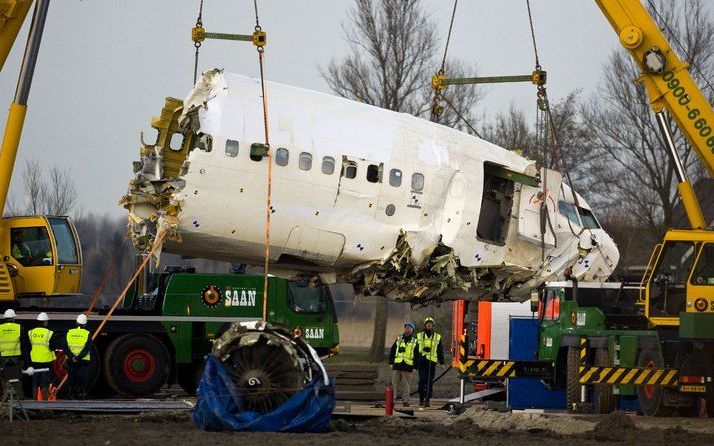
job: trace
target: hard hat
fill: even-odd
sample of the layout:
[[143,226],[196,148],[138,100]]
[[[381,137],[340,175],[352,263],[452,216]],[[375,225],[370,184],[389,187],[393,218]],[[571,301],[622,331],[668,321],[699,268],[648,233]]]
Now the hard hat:
[[7,309],[4,313],[4,318],[7,319],[11,319],[16,317],[16,314],[14,310],[12,309]]
[[416,331],[416,327],[414,323],[410,321],[408,322],[406,322],[404,326],[407,327],[407,326],[411,327],[413,331]]
[[86,325],[88,320],[87,316],[85,314],[81,314],[79,315],[78,315],[76,320],[77,324],[82,325]]
[[433,324],[435,323],[433,318],[431,317],[426,317],[424,321],[424,324],[428,323],[426,322],[431,322]]
[[49,321],[49,318],[47,314],[48,313],[42,312],[40,313],[39,313],[37,317],[37,321],[46,322],[44,321]]

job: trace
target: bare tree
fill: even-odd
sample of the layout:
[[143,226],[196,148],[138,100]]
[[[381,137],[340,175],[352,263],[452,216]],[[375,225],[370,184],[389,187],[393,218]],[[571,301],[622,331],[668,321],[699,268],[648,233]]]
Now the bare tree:
[[39,161],[35,159],[28,159],[25,163],[25,168],[23,174],[23,179],[25,202],[24,212],[34,216],[44,212],[43,208],[45,201],[46,189],[46,185],[43,179],[43,168]]
[[[8,215],[20,213],[31,215],[67,215],[72,211],[76,203],[77,193],[74,181],[69,171],[54,165],[48,172],[43,165],[36,159],[28,159],[25,164],[22,179],[23,190],[21,194],[14,194],[8,206]],[[16,196],[23,197],[18,200]]]
[[[593,191],[596,206],[631,216],[631,222],[645,227],[651,236],[657,236],[673,223],[673,211],[678,200],[674,167],[668,156],[642,83],[632,82],[639,74],[637,67],[625,50],[615,50],[605,63],[603,80],[594,96],[582,109],[582,121],[593,136],[591,152],[594,156],[588,167],[592,180],[588,188]],[[683,47],[677,50],[679,56],[701,70],[691,69],[691,73],[699,85],[703,85],[701,73],[710,73],[714,67],[714,24],[701,0],[690,0],[686,2],[655,2],[658,13],[672,30],[675,36],[668,36],[671,42],[680,41]],[[692,179],[696,180],[702,173],[701,166],[687,141],[672,123],[679,154]]]
[[[355,0],[348,23],[343,25],[344,34],[351,47],[349,53],[341,58],[333,59],[320,73],[334,92],[341,96],[384,108],[424,117],[430,112],[432,93],[430,85],[431,75],[438,70],[440,63],[439,53],[442,49],[439,40],[436,26],[422,6],[421,0]],[[384,355],[388,310],[386,297],[376,297],[376,310],[370,360],[381,361]],[[451,89],[448,93],[449,100],[467,120],[473,120],[472,111],[481,96],[479,89],[472,86]],[[447,66],[447,73],[451,76],[474,75],[476,71],[455,60]],[[449,126],[463,125],[455,112],[447,107],[440,121]]]

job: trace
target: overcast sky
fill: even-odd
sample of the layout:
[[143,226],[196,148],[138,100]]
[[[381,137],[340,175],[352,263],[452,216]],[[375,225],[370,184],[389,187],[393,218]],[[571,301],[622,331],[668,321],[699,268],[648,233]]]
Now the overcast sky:
[[[15,177],[19,180],[26,158],[37,158],[45,165],[72,169],[79,193],[79,205],[84,211],[122,215],[123,209],[117,205],[131,175],[131,162],[137,158],[140,131],[150,129],[149,120],[160,113],[164,96],[184,97],[191,88],[193,68],[193,48],[189,33],[196,20],[198,1],[178,0],[54,0],[51,5],[32,89]],[[327,86],[319,75],[319,67],[347,50],[340,28],[352,3],[347,0],[263,0],[259,2],[262,26],[268,32],[267,75],[269,80],[327,92]],[[617,38],[592,0],[536,0],[532,2],[542,66],[549,72],[548,92],[556,100],[576,88],[590,95],[602,74],[602,63],[617,44]],[[533,55],[524,0],[461,0],[448,55],[478,64],[481,75],[523,74],[533,69]],[[201,70],[220,66],[228,71],[254,76],[258,73],[255,49],[248,43],[207,41],[201,50]],[[208,31],[251,33],[254,19],[251,0],[205,0],[204,25]],[[532,85],[491,86],[478,112],[493,115],[508,108],[510,102],[530,112],[535,108],[535,92]],[[25,26],[0,76],[0,103],[9,105],[12,100],[27,30]],[[452,7],[451,1],[428,0],[424,1],[445,37]],[[21,193],[21,182],[14,181],[11,193]],[[7,108],[3,104],[0,118],[5,121]]]

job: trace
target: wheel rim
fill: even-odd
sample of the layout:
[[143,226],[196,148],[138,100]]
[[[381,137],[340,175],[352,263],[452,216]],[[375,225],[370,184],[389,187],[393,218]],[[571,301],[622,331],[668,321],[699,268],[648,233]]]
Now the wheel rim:
[[[644,393],[647,399],[652,399],[654,396],[655,391],[657,386],[653,386],[649,385],[650,386],[644,386]],[[650,360],[646,363],[645,367],[648,368],[654,368],[655,364],[654,360]]]
[[123,371],[128,380],[135,383],[145,382],[154,375],[156,368],[156,362],[154,356],[149,352],[143,349],[135,349],[129,352],[128,352],[123,361]]

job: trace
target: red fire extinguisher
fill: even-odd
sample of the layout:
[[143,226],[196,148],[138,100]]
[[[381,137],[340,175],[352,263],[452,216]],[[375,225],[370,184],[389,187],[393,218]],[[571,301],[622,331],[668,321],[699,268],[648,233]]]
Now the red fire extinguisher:
[[388,383],[385,390],[385,416],[392,416],[393,412],[394,404],[394,394],[392,384]]

